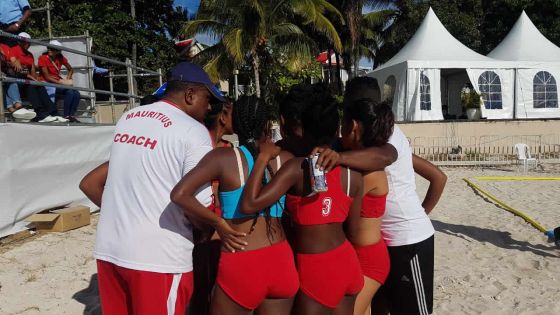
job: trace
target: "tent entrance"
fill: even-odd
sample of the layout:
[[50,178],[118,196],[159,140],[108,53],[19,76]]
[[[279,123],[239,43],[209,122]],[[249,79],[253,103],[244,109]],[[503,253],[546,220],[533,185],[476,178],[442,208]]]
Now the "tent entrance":
[[441,69],[441,90],[442,110],[443,116],[445,120],[466,119],[466,113],[461,103],[461,91],[468,83],[470,86],[470,81],[465,69]]

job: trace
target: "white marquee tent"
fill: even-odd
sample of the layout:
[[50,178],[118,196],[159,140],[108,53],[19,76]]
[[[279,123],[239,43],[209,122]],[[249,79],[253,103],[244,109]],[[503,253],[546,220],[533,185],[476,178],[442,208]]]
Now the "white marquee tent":
[[516,107],[515,118],[555,118],[560,117],[560,109],[558,105],[558,83],[560,79],[560,48],[556,46],[540,33],[524,11],[504,40],[487,56],[496,59],[512,61],[516,63],[515,79],[515,101]]
[[[446,106],[449,113],[458,116],[462,113],[460,98],[460,91],[467,83],[471,82],[473,86],[481,87],[486,93],[483,93],[484,105],[481,109],[483,117],[491,119],[502,119],[513,118],[514,91],[514,63],[495,59],[478,54],[461,43],[450,34],[430,8],[424,20],[410,41],[391,59],[368,75],[377,79],[382,95],[382,99],[392,99],[394,112],[398,121],[408,121],[439,120],[443,119],[442,105]],[[500,90],[499,100],[497,97],[496,84]]]

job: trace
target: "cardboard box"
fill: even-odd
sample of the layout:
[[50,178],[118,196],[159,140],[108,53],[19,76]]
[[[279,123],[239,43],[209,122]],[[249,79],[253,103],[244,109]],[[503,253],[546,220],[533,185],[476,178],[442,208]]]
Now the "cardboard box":
[[90,224],[90,208],[85,206],[76,206],[74,207],[59,209],[41,213],[34,214],[24,220],[34,224],[37,230],[49,232],[63,232],[81,227]]

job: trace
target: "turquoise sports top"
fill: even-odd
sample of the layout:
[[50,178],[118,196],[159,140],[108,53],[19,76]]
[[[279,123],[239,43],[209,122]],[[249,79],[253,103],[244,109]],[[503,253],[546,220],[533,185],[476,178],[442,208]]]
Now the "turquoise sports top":
[[[243,166],[239,152],[240,150],[247,161],[248,167],[248,174],[250,174],[254,165],[254,160],[251,154],[246,147],[240,146],[238,149],[234,148],[237,160],[241,186],[235,190],[229,191],[221,191],[218,193],[222,212],[222,217],[225,219],[233,219],[250,217],[254,217],[254,215],[247,215],[240,212],[240,203],[242,194],[245,184],[245,180],[243,170]],[[283,195],[277,202],[270,207],[270,216],[278,218],[282,216],[285,200],[285,195]],[[258,216],[265,216],[265,211],[259,211]],[[278,157],[277,159],[278,170],[280,166],[280,161]]]

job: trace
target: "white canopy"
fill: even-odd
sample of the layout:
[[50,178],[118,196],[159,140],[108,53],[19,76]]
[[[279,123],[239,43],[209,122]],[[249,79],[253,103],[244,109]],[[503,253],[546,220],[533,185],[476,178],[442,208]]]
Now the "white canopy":
[[381,70],[406,61],[410,64],[409,68],[426,68],[426,66],[436,66],[433,68],[463,68],[473,62],[485,64],[494,64],[496,60],[477,53],[464,45],[450,34],[438,18],[431,7],[426,16],[418,29],[410,41],[391,59],[376,70]]
[[422,23],[410,41],[390,60],[373,71],[368,75],[377,79],[382,95],[382,99],[392,99],[394,112],[397,120],[403,121],[434,120],[443,120],[442,103],[447,109],[448,113],[453,114],[457,117],[461,115],[463,111],[460,99],[460,90],[470,81],[477,90],[477,85],[481,78],[487,78],[489,70],[499,77],[503,96],[499,102],[499,106],[490,104],[482,107],[482,117],[495,118],[513,118],[513,63],[506,61],[502,61],[481,55],[465,46],[450,34],[430,8]]
[[560,117],[560,110],[558,104],[558,81],[560,77],[560,48],[548,40],[535,26],[524,11],[504,40],[487,56],[494,58],[516,62],[516,86],[515,90],[516,118],[554,118]]
[[546,38],[536,27],[524,11],[508,34],[498,46],[488,54],[489,57],[497,59],[515,61],[528,61],[533,62],[537,61],[554,62],[560,62],[560,48],[555,45]]

